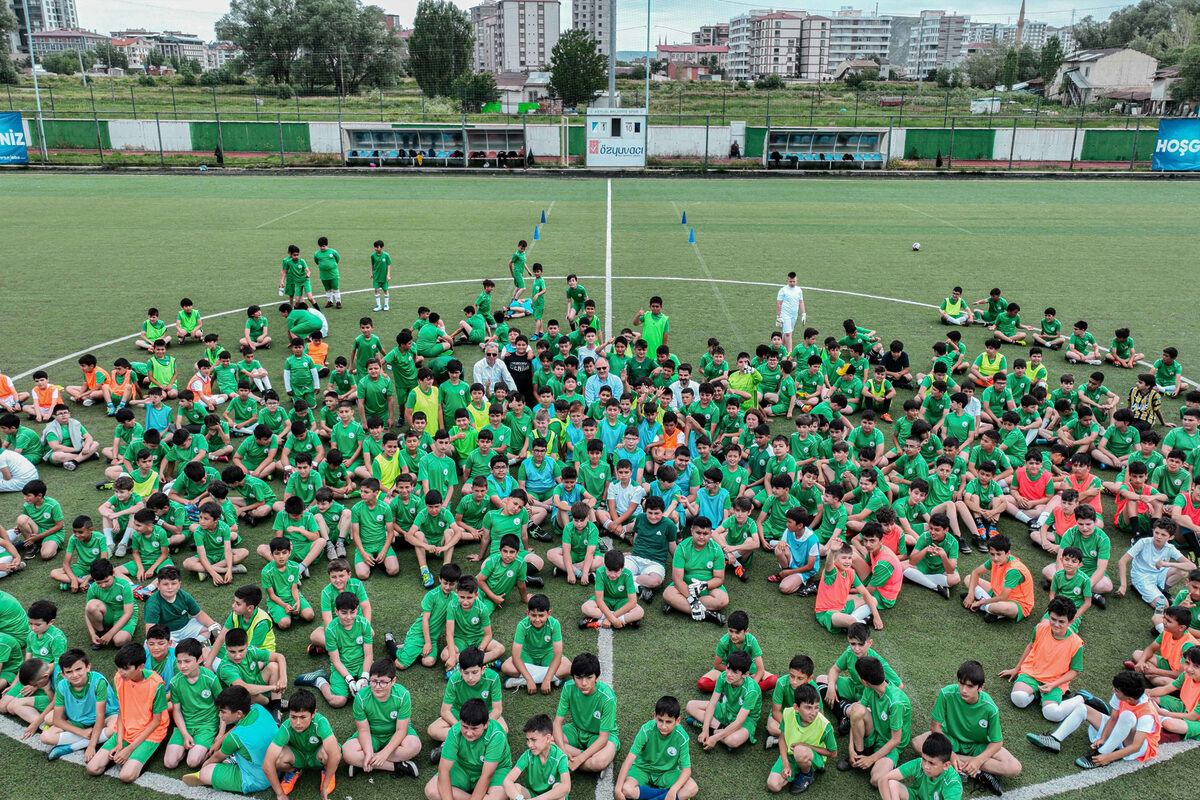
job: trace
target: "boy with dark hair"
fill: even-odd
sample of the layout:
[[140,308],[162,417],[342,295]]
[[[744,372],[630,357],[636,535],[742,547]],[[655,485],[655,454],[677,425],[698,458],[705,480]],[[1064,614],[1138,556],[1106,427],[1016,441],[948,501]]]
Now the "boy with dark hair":
[[463,704],[458,722],[451,728],[438,760],[438,774],[425,785],[425,797],[429,800],[498,800],[504,796],[502,784],[512,767],[512,759],[506,733],[497,721],[488,716],[487,709],[482,700],[472,699]]
[[690,738],[680,723],[680,708],[678,700],[671,696],[663,696],[656,702],[653,719],[643,725],[636,736],[615,780],[615,795],[618,800],[629,798],[661,798],[671,795],[682,800],[688,800],[698,793],[699,789],[692,775],[690,755]]
[[1093,753],[1076,759],[1075,764],[1082,769],[1092,769],[1122,760],[1144,762],[1151,760],[1156,754],[1162,731],[1158,709],[1146,694],[1147,682],[1138,672],[1126,671],[1115,676],[1112,681],[1113,695],[1110,701],[1111,711],[1103,711],[1090,704],[1077,706],[1052,733],[1040,735],[1027,732],[1026,737],[1035,746],[1053,753],[1060,752],[1063,741],[1084,722],[1088,722],[1088,735]]
[[184,639],[175,648],[175,674],[169,683],[169,707],[174,726],[164,754],[164,766],[169,769],[177,768],[186,758],[187,766],[196,770],[203,763],[216,739],[219,726],[218,714],[214,701],[223,688],[214,671],[203,665],[204,648],[197,639]]
[[[571,778],[567,757],[554,742],[551,719],[546,714],[538,714],[528,720],[524,727],[527,750],[517,760],[504,779],[503,788],[506,796],[511,799],[515,798],[536,797],[545,800],[559,800],[567,797],[571,787]],[[517,782],[524,775],[524,784]]]
[[851,724],[848,754],[840,759],[837,765],[839,772],[853,768],[869,771],[872,786],[879,787],[884,777],[893,770],[911,737],[911,704],[907,696],[899,687],[888,680],[883,665],[879,659],[867,656],[859,659],[854,667],[864,688],[860,700],[849,707],[848,714]]
[[591,653],[581,653],[571,661],[571,680],[564,684],[553,722],[553,733],[556,744],[568,757],[570,771],[582,770],[600,774],[612,763],[619,748],[617,717],[617,699],[610,685],[599,680],[601,669],[598,657]]
[[767,779],[767,790],[780,793],[786,785],[792,795],[805,793],[815,780],[817,770],[823,770],[826,759],[836,755],[837,745],[833,727],[821,712],[820,695],[814,686],[802,684],[796,688],[793,704],[782,711],[781,734],[777,738],[779,755]]
[[41,741],[52,747],[46,758],[51,762],[71,752],[84,750],[84,763],[90,762],[99,747],[115,730],[117,713],[114,692],[108,680],[100,673],[91,669],[90,661],[84,651],[72,648],[58,658],[59,677],[55,688],[54,703],[50,726],[41,732]]
[[711,697],[707,700],[694,700],[688,703],[688,723],[700,728],[698,740],[706,752],[722,742],[730,752],[744,744],[756,742],[755,733],[762,707],[762,690],[750,674],[752,662],[749,652],[737,649],[729,655],[724,671],[717,677]]
[[123,783],[132,783],[139,777],[145,765],[166,737],[169,728],[168,705],[166,686],[159,675],[146,667],[146,655],[142,646],[131,642],[123,646],[116,655],[115,702],[119,709],[114,734],[87,762],[87,773],[94,777],[103,774],[114,760],[121,765],[119,776]]
[[[880,783],[880,792],[883,800],[950,800],[963,797],[961,779],[952,764],[954,755],[950,739],[939,733],[931,733],[924,740],[920,752],[922,758],[912,760],[882,776]],[[911,780],[911,790],[903,785],[904,780]]]
[[[226,731],[220,747],[211,753],[198,772],[184,775],[182,781],[188,786],[210,786],[220,791],[249,794],[270,788],[270,783],[265,773],[264,762],[266,751],[278,732],[278,725],[267,710],[253,703],[250,694],[242,687],[232,686],[221,692],[216,699],[219,718]],[[224,763],[231,759],[234,763]]]
[[396,667],[391,658],[379,658],[370,665],[369,684],[360,687],[353,701],[353,714],[357,735],[346,742],[342,749],[352,777],[356,768],[369,772],[378,769],[391,772],[393,778],[404,776],[418,777],[419,771],[412,759],[420,752],[421,743],[411,727],[412,706],[410,694],[406,688],[396,683]]
[[321,769],[319,792],[320,800],[329,800],[329,794],[335,788],[335,775],[341,760],[341,750],[328,719],[316,711],[316,697],[305,689],[294,691],[287,701],[288,717],[282,724],[264,755],[263,762],[264,772],[276,796],[289,794],[303,769]]

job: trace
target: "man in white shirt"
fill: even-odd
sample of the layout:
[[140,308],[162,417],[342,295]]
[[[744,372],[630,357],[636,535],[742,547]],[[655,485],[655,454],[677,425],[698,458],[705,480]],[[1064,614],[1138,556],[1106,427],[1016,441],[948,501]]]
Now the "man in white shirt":
[[806,322],[806,313],[803,290],[797,286],[796,272],[788,272],[786,284],[780,288],[777,294],[777,317],[776,322],[782,329],[785,350],[790,353],[792,349],[792,335],[797,323],[797,317],[802,324]]
[[2,449],[0,453],[0,492],[20,492],[28,482],[40,478],[36,466],[20,453],[10,449]]
[[483,360],[476,362],[473,368],[473,382],[484,385],[485,396],[490,396],[497,385],[504,384],[511,393],[517,390],[515,382],[505,362],[499,359],[499,349],[497,343],[488,343],[485,349]]
[[610,374],[610,365],[607,359],[601,357],[594,361],[595,372],[586,381],[584,392],[585,402],[589,405],[598,399],[598,393],[601,387],[608,386],[612,392],[613,399],[619,400],[623,393],[623,384],[621,379]]

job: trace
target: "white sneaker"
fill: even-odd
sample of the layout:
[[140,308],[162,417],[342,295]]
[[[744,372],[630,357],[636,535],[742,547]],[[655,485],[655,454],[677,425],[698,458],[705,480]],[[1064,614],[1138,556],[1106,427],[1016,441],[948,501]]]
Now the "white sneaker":
[[342,558],[346,558],[346,549],[344,541],[339,540],[336,545],[336,549],[337,557]]
[[128,551],[128,547],[126,543],[122,541],[116,547],[114,555],[119,558],[126,556]]
[[336,547],[332,542],[328,542],[325,547],[325,553],[327,558],[332,561],[338,557],[336,551]]
[[383,310],[383,308],[380,304],[376,304],[372,309],[374,312],[378,312]]
[[504,688],[514,690],[522,687],[526,685],[526,680],[522,677],[516,676],[518,677],[512,677],[505,679]]
[[390,305],[386,303],[385,303],[382,310],[385,311],[390,311]]
[[85,407],[90,407],[94,405],[95,401],[91,398],[87,398],[82,401],[82,405]]
[[244,574],[248,571],[245,566],[241,564],[235,564],[232,569],[233,574]]

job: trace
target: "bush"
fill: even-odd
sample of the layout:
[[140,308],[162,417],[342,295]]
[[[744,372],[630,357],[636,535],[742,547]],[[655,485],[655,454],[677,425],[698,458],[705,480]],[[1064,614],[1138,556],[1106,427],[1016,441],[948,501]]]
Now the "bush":
[[144,74],[138,77],[137,82],[141,86],[151,87],[157,84],[156,80],[152,75]]
[[291,99],[296,95],[294,90],[289,84],[280,84],[276,90],[276,97],[281,100],[287,100]]
[[754,89],[765,90],[782,89],[786,87],[782,77],[776,74],[771,74],[755,81]]

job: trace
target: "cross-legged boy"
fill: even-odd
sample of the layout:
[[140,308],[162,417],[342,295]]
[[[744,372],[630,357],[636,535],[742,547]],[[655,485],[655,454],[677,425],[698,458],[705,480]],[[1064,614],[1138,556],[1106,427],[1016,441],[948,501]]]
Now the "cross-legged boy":
[[692,776],[690,753],[690,738],[680,722],[680,708],[678,700],[672,696],[662,696],[656,702],[653,719],[644,724],[639,730],[615,780],[615,794],[618,800],[637,798],[656,800],[670,796],[686,800],[699,793],[699,788]]
[[471,699],[463,704],[458,721],[450,730],[438,761],[438,773],[425,785],[425,797],[429,800],[500,800],[505,797],[502,783],[512,767],[512,759],[506,732],[497,721],[489,717],[483,700]]
[[115,694],[109,681],[99,672],[92,670],[89,658],[83,650],[71,649],[62,654],[58,660],[60,675],[55,689],[54,710],[49,727],[41,732],[41,742],[53,747],[47,757],[51,762],[71,752],[84,750],[84,763],[90,762],[98,749],[115,731],[117,712],[115,706]]
[[742,745],[756,742],[755,733],[762,707],[762,690],[750,674],[752,662],[749,652],[738,650],[730,654],[724,670],[717,678],[711,697],[707,700],[695,700],[688,703],[688,723],[700,728],[698,740],[706,752],[721,743],[731,752]]
[[1028,616],[1034,606],[1034,591],[1033,580],[1029,570],[1020,560],[1011,554],[1011,544],[1006,536],[998,533],[987,541],[989,559],[974,569],[968,577],[963,604],[970,611],[983,613],[985,621],[991,623],[1004,619],[1021,620]]
[[836,755],[837,745],[833,726],[822,713],[819,693],[812,685],[802,684],[795,689],[793,704],[782,711],[781,735],[769,738],[777,739],[779,755],[767,779],[767,789],[775,794],[787,787],[792,795],[805,792],[815,782],[817,770],[823,770],[826,759]]
[[120,765],[119,777],[123,783],[131,783],[139,777],[147,762],[167,736],[169,725],[167,693],[166,686],[159,675],[146,667],[146,653],[140,644],[130,643],[123,646],[116,655],[115,701],[119,709],[114,733],[87,763],[87,773],[92,776],[102,775],[113,761]]
[[220,747],[210,754],[198,772],[184,775],[182,781],[188,786],[210,786],[220,791],[248,794],[268,789],[271,785],[266,776],[263,763],[266,752],[278,731],[278,725],[266,709],[253,703],[250,694],[241,686],[231,686],[220,692],[215,702],[220,720],[226,731]]
[[579,624],[581,629],[590,627],[620,629],[628,625],[634,628],[639,628],[645,611],[638,603],[637,589],[632,573],[625,565],[625,554],[613,548],[603,555],[602,568],[597,570],[594,596],[583,603],[581,610],[584,615]]
[[816,685],[824,691],[824,704],[838,724],[839,733],[845,735],[850,729],[849,707],[860,700],[866,688],[860,679],[855,667],[860,658],[870,657],[879,661],[890,684],[903,688],[903,684],[899,676],[885,659],[872,648],[873,642],[868,626],[862,623],[855,623],[847,629],[847,647],[826,674],[818,676]]
[[906,694],[896,685],[890,682],[879,659],[868,656],[858,659],[854,667],[864,688],[860,700],[849,707],[848,713],[851,723],[848,753],[840,759],[837,765],[839,771],[847,771],[854,768],[869,772],[872,786],[878,787],[885,776],[895,768],[911,737],[911,704]]
[[316,697],[305,689],[298,689],[287,700],[288,715],[264,755],[263,764],[264,772],[276,795],[289,793],[304,769],[321,769],[319,792],[320,800],[329,800],[329,794],[335,786],[335,774],[342,760],[341,751],[329,721],[316,710]]
[[[961,778],[952,764],[954,755],[950,739],[939,733],[932,733],[925,738],[920,751],[922,758],[909,761],[885,774],[880,781],[880,793],[883,800],[946,800],[963,797]],[[911,781],[911,789],[903,784],[905,780]]]
[[[418,777],[418,770],[412,759],[420,752],[420,742],[411,725],[412,707],[410,694],[406,688],[396,683],[396,666],[391,658],[380,658],[371,663],[368,684],[360,687],[353,701],[353,714],[357,736],[346,741],[342,753],[352,776],[357,767],[369,773],[375,770],[390,771],[394,778],[405,776]],[[333,773],[327,766],[326,772]]]
[[501,672],[509,677],[505,682],[505,688],[516,689],[525,686],[528,694],[549,694],[560,681],[570,674],[570,659],[563,656],[561,624],[551,615],[549,598],[543,594],[534,594],[527,602],[527,617],[517,623],[511,655],[501,666]]
[[568,766],[572,772],[580,770],[593,773],[603,772],[613,761],[619,746],[617,719],[617,699],[610,685],[599,680],[601,668],[598,657],[591,653],[581,653],[571,661],[571,680],[564,683],[553,723],[553,733],[556,744],[568,757]]

